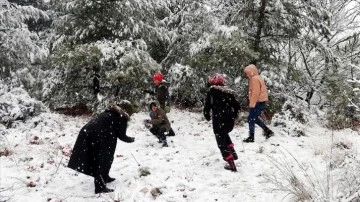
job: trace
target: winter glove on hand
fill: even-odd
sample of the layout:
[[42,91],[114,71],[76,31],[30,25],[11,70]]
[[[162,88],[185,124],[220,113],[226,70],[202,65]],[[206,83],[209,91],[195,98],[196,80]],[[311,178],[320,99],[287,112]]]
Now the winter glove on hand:
[[135,137],[129,137],[129,143],[131,143],[135,141]]
[[151,120],[144,120],[144,124],[147,129],[150,129],[152,127]]
[[211,120],[211,117],[208,115],[206,115],[205,118],[208,122],[209,121]]

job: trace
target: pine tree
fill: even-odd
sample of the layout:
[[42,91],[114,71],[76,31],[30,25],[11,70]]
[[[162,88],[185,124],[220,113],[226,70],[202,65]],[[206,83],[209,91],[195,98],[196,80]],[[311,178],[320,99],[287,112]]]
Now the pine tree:
[[340,128],[352,126],[353,121],[359,120],[359,98],[356,90],[358,87],[356,80],[360,75],[358,68],[359,62],[358,56],[360,52],[359,32],[360,22],[356,20],[359,16],[360,3],[356,1],[348,0],[343,2],[333,1],[326,1],[322,2],[322,6],[328,9],[332,14],[328,21],[328,24],[332,34],[326,39],[327,51],[333,55],[333,60],[330,59],[328,68],[329,75],[325,75],[323,90],[324,88],[326,92],[332,92],[324,95],[327,98],[329,126],[333,128]]
[[33,92],[34,86],[39,80],[37,77],[41,69],[40,67],[48,55],[48,50],[45,44],[45,40],[41,37],[42,35],[39,31],[35,31],[30,29],[28,22],[32,22],[36,23],[40,21],[46,21],[50,19],[45,12],[31,6],[21,6],[14,3],[10,3],[2,0],[0,10],[0,90],[1,104],[0,115],[0,122],[10,128],[13,121],[20,120],[25,120],[30,117],[40,114],[44,109],[43,104],[31,96],[29,92]]
[[[38,33],[30,30],[26,22],[30,21],[49,20],[48,16],[45,12],[30,6],[20,6],[10,3],[6,3],[1,7],[0,18],[0,41],[1,39],[0,59],[2,68],[0,68],[0,78],[5,79],[9,79],[15,75],[15,80],[22,80],[24,76],[30,78],[34,77],[28,72],[32,70],[32,66],[43,61],[47,56],[47,47],[43,45]],[[23,80],[18,84],[24,84],[25,80]],[[16,76],[16,74],[24,74],[21,76]]]
[[160,28],[158,30],[159,19],[162,15],[164,8],[162,1],[137,1],[133,0],[127,1],[120,1],[110,0],[100,1],[76,0],[74,1],[53,1],[52,4],[59,16],[54,22],[54,30],[53,43],[54,51],[51,58],[52,64],[55,68],[59,69],[62,75],[62,81],[60,90],[57,97],[64,97],[66,94],[67,100],[62,100],[64,104],[72,104],[80,102],[85,103],[97,103],[94,94],[94,84],[95,74],[100,87],[102,95],[110,99],[116,96],[133,101],[138,101],[143,96],[141,92],[150,82],[152,73],[159,70],[160,67],[148,52],[148,44],[153,42],[154,46],[149,50],[156,56],[156,41],[162,41],[164,36]]

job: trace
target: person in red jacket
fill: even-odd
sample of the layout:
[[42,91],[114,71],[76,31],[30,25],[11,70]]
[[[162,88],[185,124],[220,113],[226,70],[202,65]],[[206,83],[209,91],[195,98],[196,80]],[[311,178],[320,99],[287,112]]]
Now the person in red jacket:
[[268,100],[268,96],[267,89],[266,85],[262,77],[259,75],[257,67],[252,64],[245,67],[244,71],[247,76],[249,80],[249,108],[250,108],[248,117],[249,131],[249,137],[242,141],[249,143],[254,142],[255,126],[256,123],[259,126],[264,130],[263,133],[266,138],[267,139],[274,135],[273,131],[272,131],[258,118],[264,109],[265,105]]

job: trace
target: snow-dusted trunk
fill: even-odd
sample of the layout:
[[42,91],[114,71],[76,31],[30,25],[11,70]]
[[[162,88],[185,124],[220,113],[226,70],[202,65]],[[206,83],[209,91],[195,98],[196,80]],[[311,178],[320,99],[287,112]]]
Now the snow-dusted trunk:
[[[260,53],[261,54],[260,47],[261,41],[262,30],[264,26],[265,18],[266,1],[267,2],[266,0],[261,0],[260,5],[259,11],[259,15],[257,21],[257,29],[255,37],[255,41],[254,48],[255,51]],[[254,61],[255,64],[258,61]],[[260,56],[259,58],[261,58],[261,55]]]

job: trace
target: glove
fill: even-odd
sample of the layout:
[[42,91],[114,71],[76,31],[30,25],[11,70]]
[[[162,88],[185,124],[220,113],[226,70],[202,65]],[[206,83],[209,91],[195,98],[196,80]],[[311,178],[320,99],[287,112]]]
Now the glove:
[[131,143],[135,141],[135,137],[129,137],[129,143]]
[[211,119],[211,117],[207,115],[206,114],[205,119],[208,121],[212,120]]

